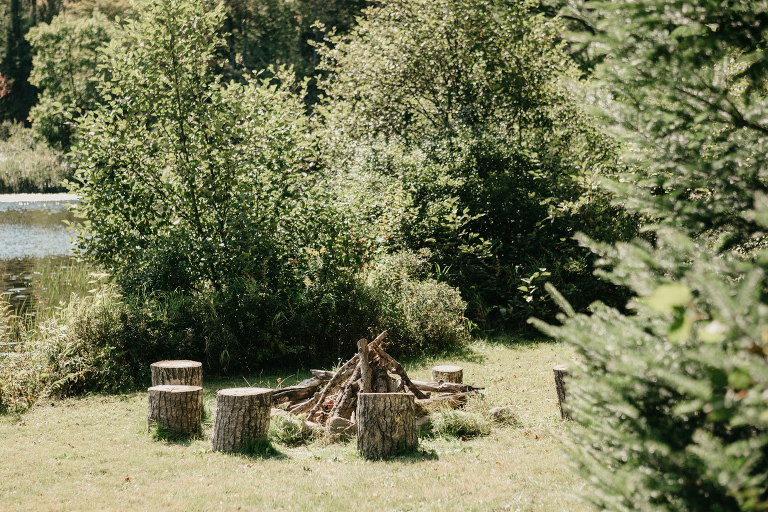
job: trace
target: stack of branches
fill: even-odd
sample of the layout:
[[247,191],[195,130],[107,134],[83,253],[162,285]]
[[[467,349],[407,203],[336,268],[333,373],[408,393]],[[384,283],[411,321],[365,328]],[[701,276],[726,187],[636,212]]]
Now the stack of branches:
[[284,404],[285,411],[292,415],[306,414],[306,421],[311,425],[331,425],[341,419],[342,424],[350,425],[355,423],[355,412],[358,393],[409,393],[415,395],[415,410],[417,418],[426,416],[439,407],[446,405],[455,408],[461,407],[468,396],[484,388],[462,384],[443,382],[423,382],[411,380],[402,365],[386,352],[387,345],[384,341],[388,333],[384,331],[370,343],[365,339],[358,340],[358,352],[335,372],[319,370],[310,370],[313,376],[297,385],[279,389],[273,392],[273,405]]

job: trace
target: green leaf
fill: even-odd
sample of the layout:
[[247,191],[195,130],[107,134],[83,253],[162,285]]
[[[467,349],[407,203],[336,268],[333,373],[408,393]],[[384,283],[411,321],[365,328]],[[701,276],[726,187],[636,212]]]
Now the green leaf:
[[737,369],[728,374],[728,382],[731,387],[736,390],[740,390],[748,388],[751,384],[752,380],[749,373],[745,370],[741,369]]
[[651,309],[663,313],[670,313],[676,308],[684,305],[690,301],[691,297],[691,290],[686,286],[679,283],[672,283],[659,286],[650,297],[646,298],[644,301]]
[[668,336],[669,341],[676,343],[683,343],[690,338],[691,330],[694,323],[694,316],[690,311],[685,311],[685,313],[679,313],[676,317],[669,331]]
[[698,338],[707,343],[717,343],[722,341],[729,330],[728,326],[716,320],[708,323],[698,329]]

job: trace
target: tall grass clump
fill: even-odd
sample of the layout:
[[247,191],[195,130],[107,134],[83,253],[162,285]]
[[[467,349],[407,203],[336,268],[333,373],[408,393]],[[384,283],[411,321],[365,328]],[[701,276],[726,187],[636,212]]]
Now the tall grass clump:
[[[30,274],[26,276],[30,278],[27,290],[27,299],[11,308],[4,324],[9,335],[18,338],[22,331],[34,329],[37,323],[63,315],[67,305],[73,298],[90,296],[97,292],[101,285],[109,281],[110,275],[98,270],[94,265],[86,261],[73,258],[50,257],[36,260]],[[0,261],[0,271],[4,267]]]
[[309,427],[305,421],[307,415],[302,415],[295,417],[287,414],[277,414],[270,420],[269,431],[269,437],[276,442],[290,447],[297,446],[308,443],[317,438],[321,435],[322,430]]
[[74,297],[86,297],[97,292],[100,286],[109,280],[109,274],[98,270],[92,263],[72,257],[64,263],[48,258],[43,258],[33,271],[33,294],[35,301],[34,305],[36,321],[46,320],[55,315],[61,315],[67,303]]
[[43,141],[38,139],[31,129],[24,128],[22,124],[10,123],[6,121],[0,125],[0,193],[28,193],[63,192],[68,190],[61,185],[62,181],[71,177],[72,173],[63,154],[59,151],[52,149]]
[[488,418],[477,412],[466,412],[447,409],[431,415],[433,435],[443,437],[463,437],[467,438],[485,436],[490,434],[491,430],[491,424]]

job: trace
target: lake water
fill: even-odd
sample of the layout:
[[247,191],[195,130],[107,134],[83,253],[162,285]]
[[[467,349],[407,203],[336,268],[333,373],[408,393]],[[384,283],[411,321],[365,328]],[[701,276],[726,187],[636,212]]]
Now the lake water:
[[66,265],[71,257],[73,247],[70,240],[70,231],[63,221],[75,221],[72,212],[68,211],[68,206],[76,201],[76,197],[68,194],[0,194],[0,272],[2,276],[0,283],[0,295],[15,306],[31,302],[30,290],[41,265]]

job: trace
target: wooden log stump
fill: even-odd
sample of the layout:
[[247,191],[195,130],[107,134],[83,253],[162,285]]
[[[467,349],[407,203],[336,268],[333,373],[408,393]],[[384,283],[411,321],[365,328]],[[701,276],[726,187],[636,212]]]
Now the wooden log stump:
[[572,419],[567,410],[566,401],[567,397],[566,390],[566,377],[570,376],[567,365],[560,364],[553,367],[554,377],[558,400],[558,404],[560,411],[562,420],[570,420]]
[[442,381],[452,383],[457,383],[461,384],[463,380],[463,368],[458,366],[448,365],[443,366],[436,366],[432,368],[432,380],[436,382]]
[[202,386],[165,385],[149,387],[148,392],[148,429],[156,424],[169,431],[186,434],[194,434],[200,431],[202,407]]
[[231,388],[217,391],[217,404],[214,418],[213,433],[211,441],[212,451],[232,452],[242,449],[247,443],[256,441],[267,436],[271,414],[272,396],[272,390],[265,388]]
[[414,449],[419,445],[415,426],[414,395],[399,393],[359,393],[356,412],[357,449],[366,459],[381,459],[390,457],[400,450]]
[[171,360],[157,362],[150,365],[151,371],[152,386],[169,385],[196,386],[202,386],[202,364],[198,362],[186,360]]

